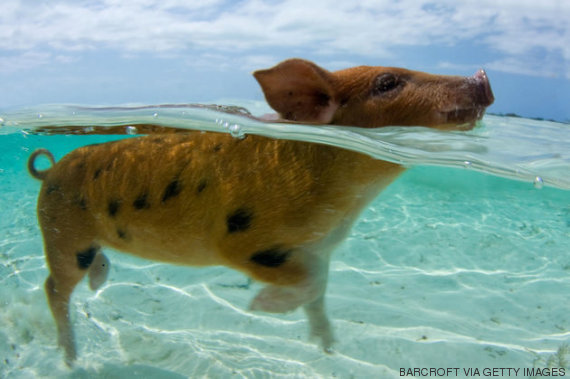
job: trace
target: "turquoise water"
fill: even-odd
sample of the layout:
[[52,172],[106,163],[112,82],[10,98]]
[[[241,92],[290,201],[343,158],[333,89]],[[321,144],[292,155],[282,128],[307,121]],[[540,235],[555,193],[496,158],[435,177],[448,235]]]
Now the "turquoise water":
[[[54,106],[1,113],[0,154],[0,311],[0,377],[15,378],[51,377],[145,377],[166,378],[189,377],[400,377],[401,368],[459,368],[457,377],[463,377],[466,369],[509,368],[565,367],[568,376],[570,355],[570,125],[491,116],[487,116],[479,127],[469,132],[447,133],[418,128],[389,128],[373,133],[326,127],[321,128],[259,123],[241,115],[190,107],[161,107],[97,109]],[[161,264],[107,250],[107,255],[113,263],[109,279],[99,291],[92,293],[84,283],[76,287],[71,306],[79,349],[79,359],[74,370],[67,369],[56,345],[56,330],[42,290],[47,271],[34,209],[40,184],[28,175],[25,167],[29,153],[39,146],[49,148],[58,159],[78,146],[124,137],[120,136],[70,135],[72,127],[57,135],[36,134],[37,128],[51,125],[84,127],[147,123],[232,132],[238,138],[248,133],[327,142],[411,166],[409,170],[378,197],[362,215],[351,234],[333,255],[326,304],[338,338],[333,355],[326,355],[307,339],[307,325],[302,311],[279,315],[247,312],[247,305],[262,286],[233,271],[222,267],[194,268]],[[265,111],[261,104],[247,103],[248,109],[257,115]]]

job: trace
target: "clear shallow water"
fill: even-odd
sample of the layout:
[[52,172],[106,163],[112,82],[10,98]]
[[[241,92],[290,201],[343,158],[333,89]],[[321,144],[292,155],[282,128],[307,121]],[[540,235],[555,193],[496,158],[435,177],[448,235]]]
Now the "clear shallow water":
[[[0,377],[229,377],[399,377],[400,368],[427,367],[469,368],[554,366],[568,363],[553,361],[561,347],[570,343],[570,200],[569,125],[489,116],[477,130],[459,133],[437,132],[419,128],[389,128],[373,134],[336,129],[260,123],[247,118],[210,109],[180,108],[94,109],[45,107],[2,113],[0,171],[0,284]],[[253,132],[297,139],[322,140],[413,166],[367,208],[347,241],[333,255],[326,303],[337,334],[336,354],[328,356],[307,340],[306,323],[301,311],[281,316],[246,312],[248,303],[261,286],[239,273],[222,267],[196,268],[165,265],[110,251],[106,253],[113,263],[107,284],[95,294],[82,283],[73,294],[72,308],[80,354],[76,369],[67,370],[56,347],[55,328],[42,289],[47,273],[34,209],[40,184],[28,175],[24,166],[31,151],[38,147],[48,147],[59,158],[77,146],[123,137],[96,135],[36,135],[29,132],[48,125],[113,125],[145,122],[220,131],[239,124],[238,134]],[[246,104],[255,115],[267,111],[259,104]],[[489,173],[519,178],[512,181]]]

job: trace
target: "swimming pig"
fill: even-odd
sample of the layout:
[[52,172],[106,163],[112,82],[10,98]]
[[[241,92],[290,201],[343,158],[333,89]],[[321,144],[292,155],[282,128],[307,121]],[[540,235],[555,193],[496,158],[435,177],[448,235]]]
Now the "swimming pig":
[[[236,269],[267,284],[252,301],[250,309],[271,312],[287,312],[303,306],[308,318],[311,333],[328,352],[335,340],[323,305],[331,251],[344,240],[361,211],[405,169],[401,166],[331,146],[250,135],[239,140],[227,134],[190,132],[146,136],[78,148],[56,163],[51,153],[44,149],[37,150],[30,157],[28,167],[32,176],[43,181],[37,207],[49,272],[44,288],[58,329],[59,345],[65,349],[66,362],[71,365],[77,355],[68,308],[72,291],[85,274],[89,274],[91,288],[96,289],[105,281],[110,265],[100,248],[106,246],[152,260],[195,266],[222,265]],[[486,73],[481,70],[471,77],[440,76],[397,68],[363,66],[330,72],[308,61],[292,58],[272,68],[254,73],[270,105],[283,120],[373,128],[389,125],[419,125],[446,129],[473,125],[494,100]],[[54,167],[41,171],[35,168],[35,159],[41,155],[47,156]]]

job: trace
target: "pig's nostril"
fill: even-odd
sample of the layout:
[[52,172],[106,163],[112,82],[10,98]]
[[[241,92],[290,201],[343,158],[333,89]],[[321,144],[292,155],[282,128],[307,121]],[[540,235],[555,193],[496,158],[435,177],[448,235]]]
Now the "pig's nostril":
[[480,80],[484,80],[488,81],[487,75],[485,71],[483,69],[479,69],[474,75],[474,78]]
[[488,106],[494,102],[494,96],[486,73],[483,69],[479,69],[472,77],[478,82],[481,87],[483,105]]

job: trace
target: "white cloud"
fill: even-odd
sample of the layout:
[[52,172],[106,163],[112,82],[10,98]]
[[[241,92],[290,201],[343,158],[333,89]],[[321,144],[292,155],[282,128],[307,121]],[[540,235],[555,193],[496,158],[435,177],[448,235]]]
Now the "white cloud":
[[25,52],[18,54],[8,56],[4,55],[0,60],[0,72],[9,73],[24,69],[28,69],[51,62],[53,58],[54,58],[52,54],[44,52],[35,52],[31,51],[29,52]]
[[259,62],[265,49],[297,49],[310,50],[326,55],[334,53],[346,53],[377,57],[389,57],[391,48],[398,46],[454,45],[466,41],[493,49],[502,57],[497,62],[524,62],[541,55],[560,56],[561,65],[567,65],[570,60],[570,34],[567,17],[570,13],[570,2],[563,0],[476,0],[461,1],[367,0],[357,2],[321,0],[285,0],[278,2],[255,0],[230,1],[216,0],[189,1],[185,0],[84,0],[54,0],[47,2],[31,2],[20,0],[3,0],[0,16],[0,50],[27,52],[48,48],[63,52],[108,48],[129,54],[140,52],[171,54],[194,48],[208,54],[246,53],[253,54],[250,60]]
[[486,63],[485,67],[491,69],[504,72],[519,74],[531,76],[536,76],[552,78],[558,78],[563,77],[570,78],[570,67],[564,67],[558,62],[552,62],[547,60],[539,62],[533,61],[523,61],[513,58],[506,58],[494,61]]

